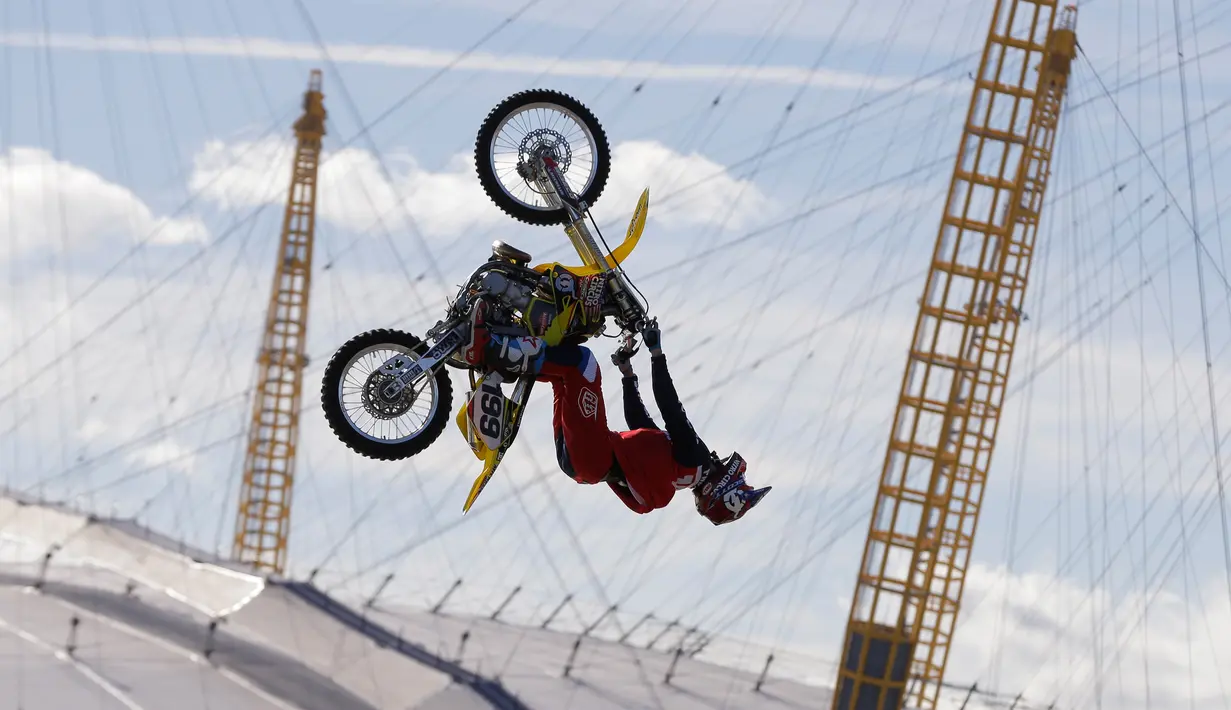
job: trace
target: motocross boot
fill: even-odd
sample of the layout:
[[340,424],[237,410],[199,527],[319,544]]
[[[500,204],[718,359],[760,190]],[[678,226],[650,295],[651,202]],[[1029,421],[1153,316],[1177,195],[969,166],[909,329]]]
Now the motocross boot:
[[725,460],[719,460],[717,456],[693,488],[697,511],[715,525],[721,525],[740,519],[771,490],[772,486],[756,489],[745,483],[746,461],[735,451]]
[[491,305],[481,298],[472,309],[470,340],[462,350],[463,360],[470,366],[481,369],[495,371],[514,377],[524,374],[537,374],[546,354],[546,343],[538,337],[495,334],[491,332],[486,323],[486,317]]

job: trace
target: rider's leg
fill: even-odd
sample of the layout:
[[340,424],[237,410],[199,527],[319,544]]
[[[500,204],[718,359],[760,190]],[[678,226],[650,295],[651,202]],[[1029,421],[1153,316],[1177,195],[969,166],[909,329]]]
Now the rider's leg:
[[681,467],[692,467],[690,474],[675,480],[677,487],[692,488],[699,513],[717,525],[731,522],[741,517],[761,500],[771,487],[755,489],[745,481],[746,464],[736,454],[726,461],[717,461],[703,441],[697,435],[683,408],[668,371],[665,355],[655,354],[651,359],[654,394],[671,438],[673,456]]
[[601,387],[601,376],[596,359],[588,348],[576,346],[555,346],[547,348],[537,376],[537,380],[550,382],[554,392],[553,425],[558,461],[563,471],[579,483],[593,484],[602,482],[610,471],[614,460]]
[[628,506],[636,512],[645,513],[668,506],[677,491],[688,486],[680,484],[680,480],[686,478],[685,484],[690,484],[695,478],[695,468],[689,469],[680,466],[674,459],[671,442],[666,432],[661,430],[644,428],[617,433],[613,438],[613,445],[626,490],[615,490]]
[[627,372],[621,378],[622,385],[623,403],[626,424],[629,430],[644,429],[659,429],[657,424],[650,415],[641,397],[639,389],[639,381],[637,375],[626,365]]
[[475,305],[471,313],[471,327],[470,340],[462,350],[463,359],[470,365],[495,370],[514,375],[537,372],[543,361],[546,347],[542,339],[528,336],[495,334],[487,327],[486,318],[491,304],[481,298]]
[[693,480],[680,483],[679,488],[689,487],[695,484],[711,461],[710,450],[697,434],[682,405],[668,369],[665,356],[660,354],[651,356],[652,386],[655,400],[663,416],[665,427],[670,437],[674,459],[680,466],[692,469]]

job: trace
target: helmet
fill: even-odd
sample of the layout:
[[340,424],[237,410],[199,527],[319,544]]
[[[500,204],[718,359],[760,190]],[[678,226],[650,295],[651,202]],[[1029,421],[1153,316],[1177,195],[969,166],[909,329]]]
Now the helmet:
[[711,452],[711,463],[694,493],[698,512],[716,525],[728,523],[740,518],[759,501],[772,487],[753,490],[745,481],[747,466],[746,460],[737,452],[733,452],[725,459],[720,459],[716,453]]

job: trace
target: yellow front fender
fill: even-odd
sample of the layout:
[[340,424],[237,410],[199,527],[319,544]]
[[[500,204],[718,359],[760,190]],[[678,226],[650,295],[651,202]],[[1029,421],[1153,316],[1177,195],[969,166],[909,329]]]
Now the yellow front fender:
[[[624,261],[637,245],[643,232],[648,211],[649,191],[646,187],[640,197],[627,230],[625,240],[605,258],[609,267],[614,268]],[[577,276],[584,276],[597,273],[599,269],[594,266],[563,266],[570,272]],[[535,271],[544,272],[558,262],[552,262],[534,266]]]

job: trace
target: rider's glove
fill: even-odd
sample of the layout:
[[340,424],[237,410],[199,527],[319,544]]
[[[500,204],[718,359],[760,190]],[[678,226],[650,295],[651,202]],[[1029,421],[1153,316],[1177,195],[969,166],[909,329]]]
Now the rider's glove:
[[621,345],[612,353],[611,358],[612,362],[618,367],[624,377],[633,377],[635,374],[630,362],[632,357],[639,349],[631,332],[624,339]]
[[647,322],[642,331],[642,337],[646,346],[650,351],[652,356],[659,356],[662,354],[661,349],[661,333],[656,318]]

